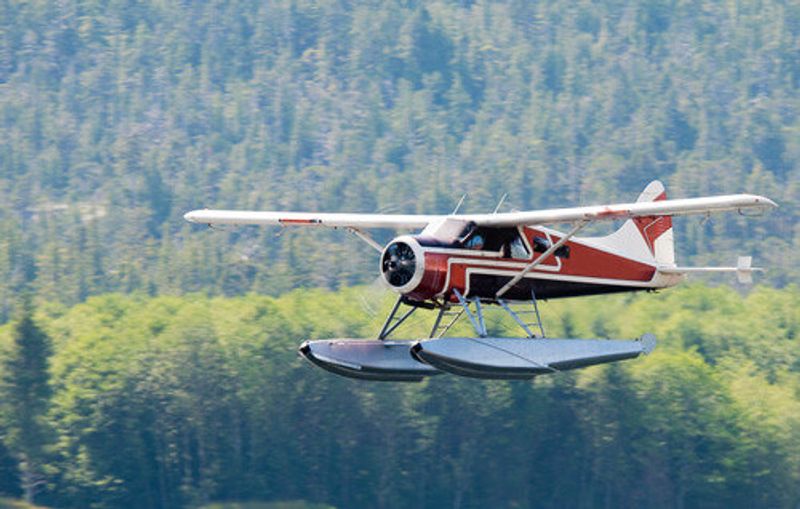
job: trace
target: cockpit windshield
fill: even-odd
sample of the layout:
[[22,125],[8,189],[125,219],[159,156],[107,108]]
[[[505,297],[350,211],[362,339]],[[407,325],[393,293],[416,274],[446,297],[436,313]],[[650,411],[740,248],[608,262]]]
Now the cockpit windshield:
[[434,245],[453,248],[498,253],[500,257],[514,259],[528,259],[530,255],[529,249],[523,239],[518,228],[514,227],[488,227],[478,226],[473,222],[450,218],[446,218],[429,224],[417,238],[421,245]]
[[475,227],[475,223],[451,218],[445,218],[438,221],[432,222],[425,228],[421,234],[422,237],[427,237],[432,238],[444,243],[454,243],[466,237]]

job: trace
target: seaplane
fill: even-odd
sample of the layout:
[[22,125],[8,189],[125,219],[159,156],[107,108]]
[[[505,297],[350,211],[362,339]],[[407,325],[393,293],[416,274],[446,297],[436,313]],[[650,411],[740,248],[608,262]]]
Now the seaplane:
[[[689,273],[734,272],[742,283],[750,282],[755,269],[749,256],[739,257],[736,267],[681,267],[676,264],[672,222],[674,217],[728,212],[755,215],[777,206],[772,200],[759,195],[741,194],[668,200],[663,183],[654,180],[646,187],[636,202],[540,210],[470,214],[418,215],[218,210],[195,210],[185,214],[186,221],[207,225],[269,225],[342,229],[353,234],[380,253],[379,263],[380,279],[398,295],[395,303],[375,339],[309,339],[299,346],[299,353],[314,364],[338,375],[375,381],[416,381],[444,373],[484,379],[529,379],[539,375],[634,358],[652,352],[657,341],[651,333],[635,339],[586,339],[546,337],[537,301],[542,300],[624,292],[654,291],[678,285]],[[394,339],[401,327],[418,309],[436,313],[429,336]],[[489,309],[499,310],[520,331],[517,337],[497,337],[488,333],[484,313]],[[604,236],[578,236],[589,224],[611,221],[623,223],[616,231]],[[412,230],[416,232],[397,236],[384,246],[367,232],[372,229]],[[474,333],[451,335],[455,324],[466,317]],[[559,232],[552,227],[568,225]]]

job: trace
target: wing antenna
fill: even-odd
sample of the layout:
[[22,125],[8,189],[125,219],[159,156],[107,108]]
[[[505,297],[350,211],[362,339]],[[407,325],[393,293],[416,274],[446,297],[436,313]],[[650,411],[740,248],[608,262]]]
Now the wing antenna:
[[497,214],[501,206],[502,206],[506,199],[508,195],[508,193],[504,193],[500,200],[499,201],[493,212],[493,214]]
[[456,206],[452,212],[451,215],[455,215],[458,211],[467,197],[467,193],[464,193],[460,199]]

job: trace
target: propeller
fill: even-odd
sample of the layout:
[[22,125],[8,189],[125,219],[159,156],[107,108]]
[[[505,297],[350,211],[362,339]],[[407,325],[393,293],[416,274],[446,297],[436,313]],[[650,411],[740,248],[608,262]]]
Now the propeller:
[[382,274],[378,276],[362,288],[357,297],[360,303],[362,309],[368,316],[373,318],[377,316],[382,307],[388,290]]
[[407,244],[403,242],[395,242],[389,246],[384,254],[382,261],[382,272],[387,282],[394,287],[401,287],[409,283],[415,274],[416,266],[415,255],[412,248]]

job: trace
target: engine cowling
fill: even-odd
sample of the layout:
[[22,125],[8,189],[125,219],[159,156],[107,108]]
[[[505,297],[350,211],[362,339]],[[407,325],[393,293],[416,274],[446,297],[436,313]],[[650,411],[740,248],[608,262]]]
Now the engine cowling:
[[384,281],[390,288],[399,293],[404,294],[412,292],[420,283],[424,274],[425,266],[424,250],[412,236],[401,236],[390,242],[384,249],[381,255],[380,270]]
[[395,238],[384,249],[381,255],[380,267],[382,279],[386,285],[394,291],[415,301],[426,301],[432,299],[441,292],[447,277],[447,255],[440,252],[431,252],[432,247],[420,242],[416,236],[405,235]]

